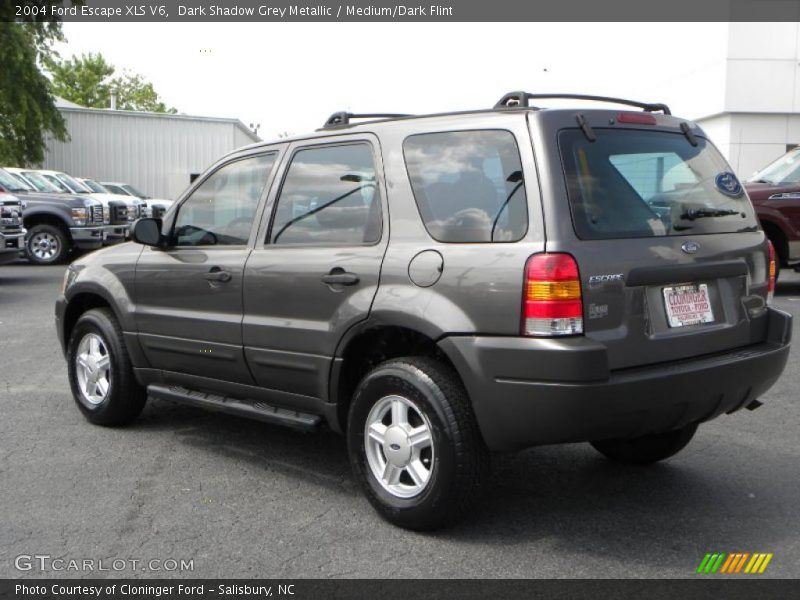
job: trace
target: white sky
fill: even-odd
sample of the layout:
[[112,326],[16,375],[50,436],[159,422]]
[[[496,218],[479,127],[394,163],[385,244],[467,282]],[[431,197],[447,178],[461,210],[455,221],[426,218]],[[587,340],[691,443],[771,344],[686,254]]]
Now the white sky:
[[567,92],[617,96],[670,104],[675,113],[692,119],[703,115],[696,83],[711,66],[724,59],[728,24],[655,23],[606,24],[400,23],[112,23],[65,23],[67,42],[56,47],[63,57],[88,52],[99,52],[118,69],[127,68],[148,78],[166,103],[187,114],[238,118],[246,124],[261,123],[260,136],[268,140],[283,132],[298,134],[318,128],[335,111],[423,113],[489,107],[506,92],[521,89],[532,92]]

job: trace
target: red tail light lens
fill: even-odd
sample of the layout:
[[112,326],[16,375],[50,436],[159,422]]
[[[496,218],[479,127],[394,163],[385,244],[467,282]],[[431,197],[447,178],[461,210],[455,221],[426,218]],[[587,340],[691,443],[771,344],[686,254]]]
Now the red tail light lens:
[[770,300],[775,289],[777,268],[776,261],[776,255],[774,246],[771,241],[768,240],[768,293]]
[[542,253],[531,256],[526,263],[521,332],[525,336],[547,336],[575,335],[583,333],[583,310],[579,275],[577,263],[571,255],[562,253]]
[[616,120],[620,123],[647,125],[657,125],[657,120],[652,114],[644,113],[619,113]]

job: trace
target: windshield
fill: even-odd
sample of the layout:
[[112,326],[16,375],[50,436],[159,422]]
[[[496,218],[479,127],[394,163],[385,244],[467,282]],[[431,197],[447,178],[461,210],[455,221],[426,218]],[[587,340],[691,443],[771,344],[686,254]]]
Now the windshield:
[[50,182],[40,174],[35,172],[24,172],[20,175],[39,192],[56,193],[64,191]]
[[119,186],[114,184],[107,183],[103,183],[104,188],[109,191],[109,193],[121,195],[131,195],[126,190]]
[[20,182],[10,173],[0,168],[0,186],[9,192],[13,192],[28,191],[27,187]]
[[750,181],[766,183],[777,185],[800,182],[800,147],[785,154],[754,175]]
[[[53,175],[49,174],[41,174],[41,177],[45,179],[49,184],[55,188],[60,192],[65,193],[73,193],[71,189],[61,181]],[[28,176],[28,172],[24,175]]]
[[147,196],[132,186],[128,184],[124,184],[122,187],[131,195],[141,198],[147,198]]
[[683,134],[659,131],[596,129],[596,141],[590,142],[580,129],[568,129],[559,133],[559,143],[566,179],[574,228],[581,239],[603,239],[734,232],[757,229],[754,211],[741,185],[715,147],[702,138],[697,138],[698,146],[693,146]]
[[93,192],[98,193],[110,193],[105,188],[96,182],[90,179],[83,179],[81,182],[88,188]]
[[86,186],[82,184],[72,177],[64,173],[59,173],[55,176],[70,189],[73,193],[92,193],[92,191]]

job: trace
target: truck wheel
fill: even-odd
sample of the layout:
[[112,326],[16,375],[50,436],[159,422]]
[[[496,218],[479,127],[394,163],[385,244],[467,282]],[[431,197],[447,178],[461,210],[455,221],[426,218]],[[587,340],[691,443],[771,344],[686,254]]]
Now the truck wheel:
[[59,227],[47,224],[39,224],[32,227],[28,232],[26,240],[26,247],[28,258],[32,263],[40,265],[58,264],[65,260],[69,252],[71,245],[69,238],[65,231]]
[[120,326],[111,310],[106,308],[97,308],[85,312],[76,323],[69,340],[67,351],[68,373],[73,396],[82,414],[92,423],[107,426],[123,425],[133,421],[141,412],[147,399],[146,390],[135,381],[130,360],[124,343]]
[[615,439],[590,442],[594,448],[607,457],[615,461],[631,464],[650,464],[671,457],[683,449],[692,439],[697,429],[697,424],[692,424],[683,428],[663,433],[653,434],[631,439]]
[[432,530],[453,524],[466,515],[478,499],[489,470],[489,454],[479,432],[466,391],[458,377],[452,370],[434,359],[410,357],[387,361],[376,367],[363,378],[355,391],[349,413],[347,438],[350,461],[355,475],[374,508],[388,521],[401,527],[417,530]]

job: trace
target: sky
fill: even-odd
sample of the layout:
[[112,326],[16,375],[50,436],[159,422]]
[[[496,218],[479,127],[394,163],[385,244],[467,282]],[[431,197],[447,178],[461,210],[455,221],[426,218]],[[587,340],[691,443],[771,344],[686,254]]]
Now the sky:
[[63,27],[67,42],[56,46],[62,57],[98,52],[119,69],[139,73],[151,82],[164,101],[184,114],[239,118],[245,125],[260,124],[259,136],[265,139],[308,132],[320,126],[335,111],[425,113],[490,107],[507,91],[583,93],[669,103],[674,113],[690,118],[705,117],[703,75],[724,59],[728,33],[726,23],[628,23],[624,24],[582,23],[451,23],[66,23]]

